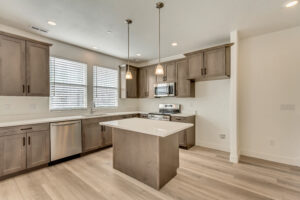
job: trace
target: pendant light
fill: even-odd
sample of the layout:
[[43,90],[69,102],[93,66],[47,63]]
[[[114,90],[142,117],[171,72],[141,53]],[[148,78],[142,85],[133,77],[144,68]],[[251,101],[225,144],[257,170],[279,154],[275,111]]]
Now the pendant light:
[[129,24],[128,25],[128,52],[127,67],[126,76],[125,76],[127,80],[133,79],[132,74],[130,71],[129,62],[129,57],[130,47],[129,49],[130,45],[130,34],[129,29],[130,31],[129,27],[132,22],[132,20],[128,19],[126,19],[125,23]]
[[163,67],[160,62],[160,9],[164,7],[164,4],[162,2],[158,2],[157,4],[156,2],[156,8],[158,8],[159,12],[159,61],[157,67],[156,65],[155,74],[158,75],[164,75],[164,71]]

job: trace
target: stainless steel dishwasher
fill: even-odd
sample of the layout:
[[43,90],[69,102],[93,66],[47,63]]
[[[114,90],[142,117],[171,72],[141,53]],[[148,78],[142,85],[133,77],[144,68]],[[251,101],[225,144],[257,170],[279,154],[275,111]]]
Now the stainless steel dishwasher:
[[53,161],[70,156],[77,154],[82,153],[82,147],[81,126],[81,121],[70,121],[66,122],[52,123],[50,125],[51,157],[51,161]]

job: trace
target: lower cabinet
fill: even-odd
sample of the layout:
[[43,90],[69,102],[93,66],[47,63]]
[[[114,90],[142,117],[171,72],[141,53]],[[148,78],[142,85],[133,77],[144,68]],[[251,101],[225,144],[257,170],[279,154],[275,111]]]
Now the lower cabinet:
[[194,126],[190,128],[179,133],[179,146],[184,148],[188,149],[195,145],[195,116],[185,117],[172,116],[171,119],[171,121],[186,123],[190,123],[194,124]]
[[42,125],[11,127],[5,128],[1,128],[0,133],[0,177],[21,171],[27,169],[49,163],[50,161],[50,141],[49,124],[42,124]]

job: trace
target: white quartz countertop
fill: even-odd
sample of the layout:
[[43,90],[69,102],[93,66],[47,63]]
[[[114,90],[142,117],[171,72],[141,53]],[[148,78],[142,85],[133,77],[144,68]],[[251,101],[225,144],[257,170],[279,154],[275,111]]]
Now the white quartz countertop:
[[152,120],[148,119],[134,118],[128,118],[130,119],[114,120],[116,121],[101,122],[98,124],[114,128],[117,128],[140,133],[152,135],[154,136],[165,137],[178,132],[182,131],[186,129],[194,126],[193,124],[189,123],[185,123],[166,121]]
[[135,112],[121,112],[93,114],[69,116],[57,117],[42,117],[33,119],[17,120],[12,120],[1,122],[0,123],[0,128],[4,127],[19,126],[35,124],[47,123],[56,122],[68,121],[85,119],[103,117],[107,117],[123,115],[135,114],[142,113],[137,111]]

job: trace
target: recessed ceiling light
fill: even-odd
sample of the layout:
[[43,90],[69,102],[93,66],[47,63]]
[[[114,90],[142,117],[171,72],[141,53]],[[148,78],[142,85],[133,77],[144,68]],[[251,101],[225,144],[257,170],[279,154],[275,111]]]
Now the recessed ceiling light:
[[139,53],[137,53],[136,56],[140,57],[142,55]]
[[99,48],[95,46],[91,47],[94,49],[98,49]]
[[56,26],[56,22],[52,21],[48,21],[48,24],[54,26]]
[[287,3],[286,6],[287,8],[292,7],[298,4],[298,1],[291,1]]
[[108,29],[107,33],[110,34],[113,32],[109,30]]
[[178,43],[174,42],[171,44],[171,45],[175,47],[176,46],[178,46]]

